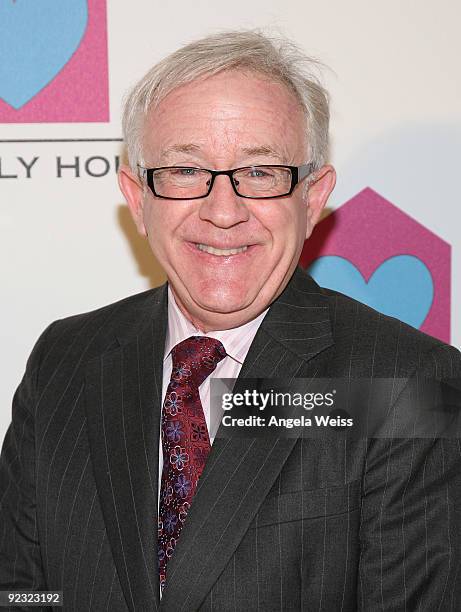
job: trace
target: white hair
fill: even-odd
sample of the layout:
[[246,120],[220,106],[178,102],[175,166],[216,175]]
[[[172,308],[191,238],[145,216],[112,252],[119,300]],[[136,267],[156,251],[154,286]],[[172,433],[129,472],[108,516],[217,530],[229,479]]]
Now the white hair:
[[257,30],[237,31],[225,31],[196,40],[177,50],[153,66],[126,97],[123,116],[123,130],[130,166],[135,173],[138,162],[143,164],[142,135],[145,119],[149,111],[156,107],[173,89],[199,79],[228,70],[240,69],[258,74],[285,85],[298,99],[306,119],[306,134],[310,160],[316,170],[325,163],[328,154],[329,96],[317,76],[321,63],[305,55],[293,42],[281,37],[268,36]]

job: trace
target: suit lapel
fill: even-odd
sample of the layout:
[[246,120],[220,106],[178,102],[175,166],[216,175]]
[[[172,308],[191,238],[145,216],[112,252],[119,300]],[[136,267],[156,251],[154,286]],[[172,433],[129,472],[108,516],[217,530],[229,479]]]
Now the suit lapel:
[[145,317],[133,322],[129,343],[123,337],[118,348],[101,356],[89,363],[86,380],[86,405],[92,463],[101,505],[116,568],[129,610],[149,609],[156,610],[159,604],[159,588],[157,564],[157,517],[159,428],[161,401],[163,357],[167,319],[166,286],[156,294],[160,298],[146,309]]
[[[214,442],[186,521],[167,569],[167,583],[159,610],[197,610],[230,559],[296,443],[296,438],[272,439],[253,439],[243,438],[225,439],[217,437]],[[254,339],[241,370],[239,378],[282,378],[316,376],[320,366],[315,357],[333,343],[326,296],[313,280],[298,269],[285,290],[269,310]]]

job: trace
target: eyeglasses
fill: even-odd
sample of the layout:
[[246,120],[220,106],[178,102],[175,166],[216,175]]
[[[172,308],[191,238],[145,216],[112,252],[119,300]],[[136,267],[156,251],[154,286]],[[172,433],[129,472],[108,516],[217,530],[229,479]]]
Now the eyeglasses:
[[189,200],[207,197],[212,190],[216,177],[220,175],[228,176],[234,191],[237,195],[244,198],[261,199],[277,198],[290,195],[298,183],[311,174],[314,169],[314,163],[299,166],[269,165],[258,165],[220,171],[193,167],[177,166],[171,167],[145,168],[138,165],[140,172],[140,177],[146,180],[147,184],[154,195],[159,198],[178,200]]

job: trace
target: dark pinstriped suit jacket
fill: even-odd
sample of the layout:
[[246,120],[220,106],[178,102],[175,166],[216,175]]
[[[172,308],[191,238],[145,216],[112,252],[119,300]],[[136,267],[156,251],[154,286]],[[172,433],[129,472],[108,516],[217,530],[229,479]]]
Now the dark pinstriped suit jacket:
[[[458,440],[372,440],[350,443],[302,439],[216,439],[168,571],[169,580],[160,605],[156,557],[158,450],[163,352],[167,312],[165,285],[95,311],[54,322],[40,337],[14,399],[13,421],[5,440],[1,462],[0,587],[64,590],[64,610],[264,611],[281,610],[367,611],[382,610],[461,610],[460,540],[461,454]],[[460,352],[334,291],[321,289],[298,268],[284,293],[271,307],[256,336],[241,371],[241,377],[362,377],[460,376]]]

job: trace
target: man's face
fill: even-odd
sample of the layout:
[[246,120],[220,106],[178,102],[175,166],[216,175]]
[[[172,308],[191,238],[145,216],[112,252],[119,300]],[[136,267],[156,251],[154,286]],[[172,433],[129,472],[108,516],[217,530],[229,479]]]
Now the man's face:
[[[178,306],[196,326],[204,331],[237,327],[256,317],[281,293],[296,267],[305,238],[309,236],[334,185],[334,169],[325,166],[320,173],[321,178],[307,192],[306,185],[300,184],[289,197],[265,200],[244,199],[236,195],[227,176],[218,176],[209,197],[196,200],[173,201],[157,198],[124,167],[121,172],[120,183],[140,233],[148,236],[151,248],[166,272]],[[152,111],[145,124],[143,146],[145,167],[188,166],[221,170],[259,164],[300,165],[308,161],[305,137],[305,120],[296,98],[282,85],[252,74],[230,71],[182,86],[174,90]],[[243,249],[235,255],[219,254],[220,250]],[[208,247],[213,247],[213,253],[206,252]]]

